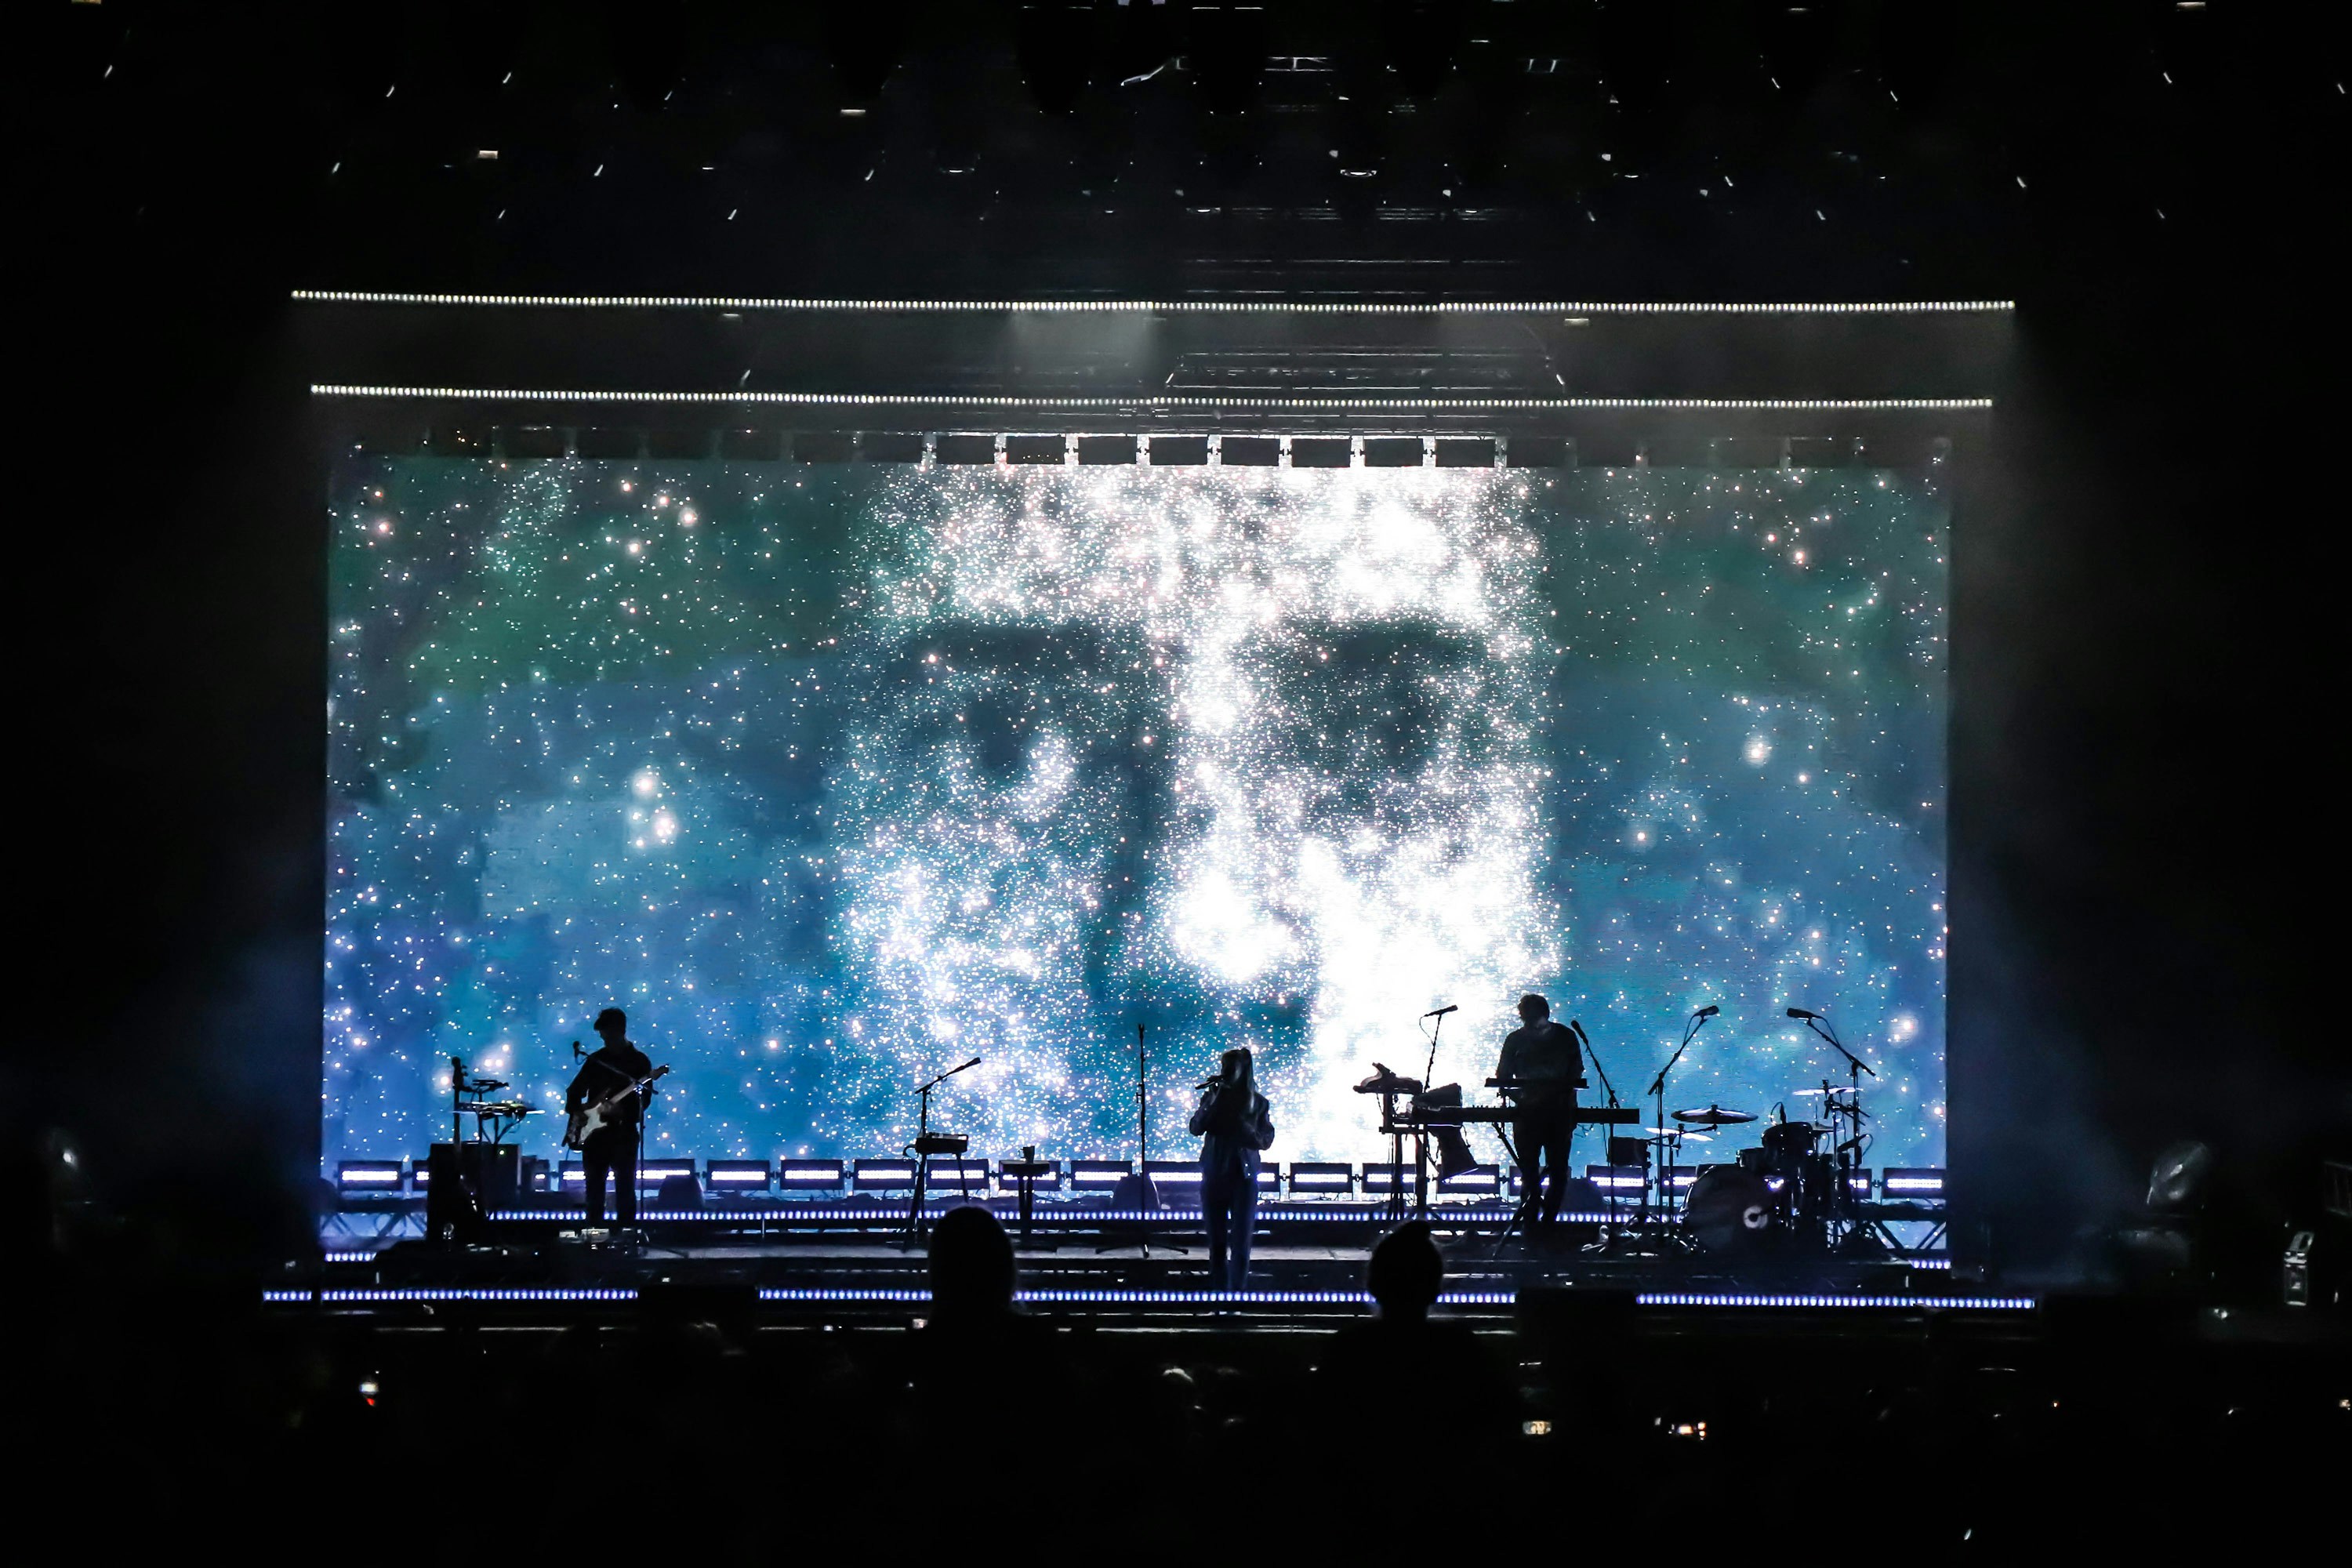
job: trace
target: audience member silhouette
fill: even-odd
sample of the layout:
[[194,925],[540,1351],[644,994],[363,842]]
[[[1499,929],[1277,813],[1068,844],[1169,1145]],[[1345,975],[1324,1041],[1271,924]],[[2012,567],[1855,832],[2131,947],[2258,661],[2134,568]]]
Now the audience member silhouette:
[[1009,1429],[1056,1430],[1073,1414],[1069,1369],[1053,1328],[1015,1310],[1016,1267],[1012,1241],[994,1215],[977,1205],[950,1210],[933,1229],[929,1245],[930,1308],[917,1341],[911,1379],[917,1420],[934,1434],[964,1429],[982,1418]]
[[1455,1457],[1492,1454],[1508,1445],[1517,1433],[1517,1400],[1499,1362],[1463,1324],[1431,1320],[1444,1273],[1444,1258],[1425,1221],[1409,1221],[1384,1237],[1370,1255],[1366,1282],[1377,1306],[1373,1320],[1341,1330],[1318,1368],[1312,1409],[1332,1432],[1346,1436],[1381,1430],[1421,1433]]

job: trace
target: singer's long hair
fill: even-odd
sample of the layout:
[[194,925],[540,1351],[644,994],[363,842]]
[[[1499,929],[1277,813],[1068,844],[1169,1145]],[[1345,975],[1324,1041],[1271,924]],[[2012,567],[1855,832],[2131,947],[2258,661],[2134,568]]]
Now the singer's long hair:
[[1242,1091],[1245,1102],[1255,1094],[1253,1053],[1246,1047],[1232,1047],[1222,1053],[1220,1075],[1223,1087],[1236,1089]]

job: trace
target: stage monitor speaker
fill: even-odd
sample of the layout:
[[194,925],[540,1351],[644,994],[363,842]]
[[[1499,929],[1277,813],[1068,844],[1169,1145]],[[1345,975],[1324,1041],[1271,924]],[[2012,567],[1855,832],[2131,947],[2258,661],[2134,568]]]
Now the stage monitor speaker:
[[518,1205],[520,1188],[520,1152],[516,1145],[486,1142],[435,1143],[429,1151],[426,1225],[428,1236],[437,1240],[468,1240],[476,1237],[488,1212]]

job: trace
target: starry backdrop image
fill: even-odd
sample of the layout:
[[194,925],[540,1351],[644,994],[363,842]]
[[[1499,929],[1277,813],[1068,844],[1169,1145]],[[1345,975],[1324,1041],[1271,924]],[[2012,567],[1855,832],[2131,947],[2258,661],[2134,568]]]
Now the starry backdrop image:
[[1137,1025],[1145,1026],[1154,1157],[1184,1157],[1191,1092],[1227,1045],[1255,1049],[1284,1160],[1378,1158],[1377,1100],[1350,1092],[1376,1060],[1419,1077],[1430,1048],[1418,1016],[1448,1003],[1434,1077],[1479,1090],[1524,990],[1580,1020],[1629,1104],[1669,1056],[1691,1009],[1720,1005],[1670,1080],[1668,1102],[1805,1115],[1844,1064],[1784,1011],[1817,1009],[1872,1067],[1873,1164],[1941,1164],[1944,1146],[1944,834],[1948,500],[1931,470],[993,468],[354,457],[332,478],[325,1159],[415,1157],[448,1132],[451,1057],[549,1110],[513,1136],[553,1153],[574,1041],[609,1005],[668,1077],[648,1123],[648,1153],[711,1157],[893,1154],[912,1135],[918,1083],[976,1054],[934,1100],[934,1125],[971,1135],[974,1154],[1132,1155]]

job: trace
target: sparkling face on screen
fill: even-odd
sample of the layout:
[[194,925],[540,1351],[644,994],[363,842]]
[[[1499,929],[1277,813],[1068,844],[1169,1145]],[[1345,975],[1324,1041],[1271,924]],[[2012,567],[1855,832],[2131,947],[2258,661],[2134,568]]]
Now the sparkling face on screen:
[[[1512,511],[1454,476],[1220,472],[982,477],[921,480],[918,552],[877,596],[902,677],[871,728],[849,746],[849,936],[878,1019],[873,1049],[969,1048],[990,1058],[976,1111],[1009,1140],[1046,1142],[1122,1110],[1115,1055],[1076,1081],[1062,1027],[1077,1019],[1108,1043],[1144,1017],[1168,1032],[1174,1077],[1199,1078],[1221,1044],[1251,1045],[1301,1147],[1359,1140],[1363,1102],[1349,1091],[1370,1051],[1419,1062],[1410,1020],[1452,991],[1491,1000],[1554,962],[1533,865],[1538,762],[1533,751],[1537,541]],[[1268,1009],[1296,1022],[1270,1032],[1251,1026]]]

